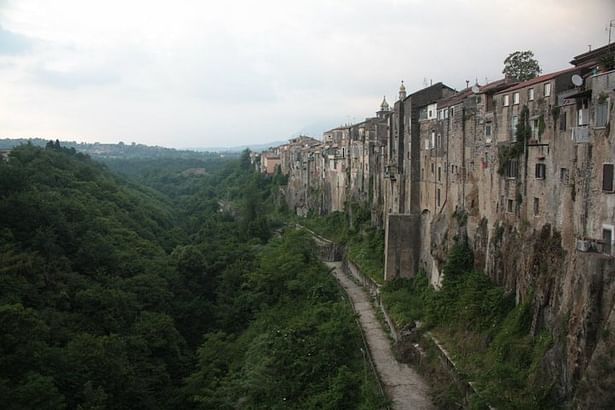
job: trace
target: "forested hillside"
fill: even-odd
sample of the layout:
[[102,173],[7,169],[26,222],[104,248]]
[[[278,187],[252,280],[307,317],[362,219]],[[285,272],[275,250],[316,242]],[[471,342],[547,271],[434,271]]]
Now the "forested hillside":
[[314,255],[308,238],[297,232],[283,232],[283,216],[270,195],[278,189],[275,182],[251,171],[246,157],[212,165],[207,173],[183,173],[185,164],[163,160],[156,169],[150,162],[108,165],[130,171],[123,176],[73,150],[50,144],[46,149],[24,145],[13,150],[8,162],[0,161],[0,397],[4,408],[18,409],[261,408],[378,408],[382,401],[362,358],[359,334],[350,309],[327,271]]

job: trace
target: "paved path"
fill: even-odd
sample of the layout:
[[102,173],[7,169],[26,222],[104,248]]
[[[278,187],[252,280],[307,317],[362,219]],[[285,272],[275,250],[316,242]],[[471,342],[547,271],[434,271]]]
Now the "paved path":
[[376,368],[388,396],[393,402],[393,409],[433,409],[428,392],[428,386],[420,375],[406,364],[397,362],[393,354],[390,341],[377,318],[369,297],[363,289],[342,272],[341,262],[324,262],[331,268],[335,268],[332,272],[345,290],[359,315],[360,322],[364,332]]

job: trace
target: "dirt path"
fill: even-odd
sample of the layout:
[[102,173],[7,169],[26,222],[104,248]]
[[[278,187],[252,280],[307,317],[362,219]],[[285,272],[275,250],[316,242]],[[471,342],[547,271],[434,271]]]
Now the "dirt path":
[[420,375],[406,364],[397,362],[393,354],[390,341],[377,318],[369,297],[362,287],[358,285],[342,272],[341,262],[324,262],[331,268],[335,268],[332,272],[347,293],[360,317],[360,322],[366,337],[375,366],[388,396],[393,402],[393,409],[433,409],[428,392],[428,386]]

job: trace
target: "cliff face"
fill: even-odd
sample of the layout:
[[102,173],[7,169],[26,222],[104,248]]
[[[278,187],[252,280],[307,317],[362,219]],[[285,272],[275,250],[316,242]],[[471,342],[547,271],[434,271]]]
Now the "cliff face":
[[[473,224],[471,216],[467,222],[465,217],[442,218],[431,223],[431,253],[438,272],[445,261],[448,250],[455,238],[467,234],[474,251],[476,269],[484,271],[496,283],[515,295],[518,302],[530,302],[532,307],[532,319],[531,330],[534,336],[545,330],[553,335],[553,346],[546,354],[542,363],[544,376],[553,382],[556,396],[561,400],[573,403],[573,407],[582,409],[609,408],[615,400],[615,298],[615,260],[607,255],[564,250],[561,234],[547,225],[535,230],[526,225],[523,230],[506,223],[500,222],[490,226],[485,218]],[[432,282],[438,281],[432,277]]]

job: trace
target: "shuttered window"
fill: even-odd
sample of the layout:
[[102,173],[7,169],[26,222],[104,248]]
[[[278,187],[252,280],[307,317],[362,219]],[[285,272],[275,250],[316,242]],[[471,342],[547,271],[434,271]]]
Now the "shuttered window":
[[560,131],[565,131],[567,126],[567,116],[565,111],[560,113],[559,123],[559,127]]
[[541,163],[535,165],[535,178],[538,179],[545,179],[546,171],[546,165]]
[[504,166],[504,173],[506,178],[517,178],[518,174],[518,160],[516,159],[510,159],[512,160],[507,160]]
[[595,126],[598,127],[605,127],[608,121],[608,100],[607,100],[603,102],[599,102],[596,106],[596,111]]
[[614,164],[603,164],[603,172],[602,189],[603,191],[612,192],[614,191]]

